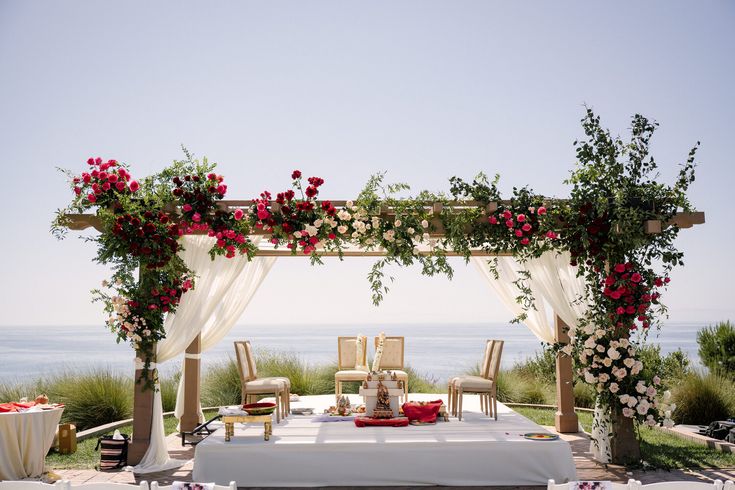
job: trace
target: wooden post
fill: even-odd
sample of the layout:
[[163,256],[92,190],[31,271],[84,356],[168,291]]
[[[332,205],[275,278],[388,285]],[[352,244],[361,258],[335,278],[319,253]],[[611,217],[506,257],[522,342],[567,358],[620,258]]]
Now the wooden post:
[[[573,371],[572,358],[559,352],[556,361],[556,387],[557,409],[555,416],[555,427],[558,433],[574,433],[578,432],[578,418],[574,410]],[[555,323],[557,342],[567,344],[571,341],[567,332],[568,326],[557,316],[555,316]]]
[[[154,390],[149,388],[145,390],[143,382],[134,384],[133,419],[133,438],[128,450],[128,465],[134,465],[138,464],[146,452],[150,444],[153,410]],[[139,379],[142,371],[141,369],[135,369],[135,380]],[[142,359],[143,354],[136,351],[136,356]],[[154,345],[153,349],[155,353],[156,346]],[[155,376],[155,372],[150,374]],[[155,358],[151,362],[155,362]]]
[[180,420],[180,427],[181,431],[191,431],[200,423],[198,411],[200,396],[200,374],[201,334],[198,334],[187,348],[184,361],[184,410]]

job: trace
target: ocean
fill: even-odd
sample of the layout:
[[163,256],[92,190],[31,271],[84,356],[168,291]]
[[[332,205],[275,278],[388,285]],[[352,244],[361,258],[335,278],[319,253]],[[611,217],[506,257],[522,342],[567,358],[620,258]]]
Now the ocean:
[[[441,382],[480,362],[483,350],[483,340],[493,338],[505,340],[502,364],[506,369],[541,350],[542,344],[522,325],[502,323],[487,324],[393,324],[380,327],[364,325],[239,325],[216,347],[203,354],[203,367],[234,356],[232,341],[245,339],[250,340],[256,350],[293,353],[311,365],[336,361],[338,335],[361,335],[375,336],[382,330],[388,335],[406,336],[405,347],[406,362],[415,369]],[[34,379],[66,370],[87,370],[93,368],[107,368],[123,373],[132,371],[133,352],[127,344],[116,344],[111,333],[101,326],[0,326],[0,383]],[[659,344],[664,354],[680,348],[688,354],[693,365],[699,365],[695,333],[706,323],[671,323],[649,334],[649,342]],[[172,360],[159,367],[163,374],[170,374],[179,369],[180,360]],[[369,356],[373,345],[369,344]]]

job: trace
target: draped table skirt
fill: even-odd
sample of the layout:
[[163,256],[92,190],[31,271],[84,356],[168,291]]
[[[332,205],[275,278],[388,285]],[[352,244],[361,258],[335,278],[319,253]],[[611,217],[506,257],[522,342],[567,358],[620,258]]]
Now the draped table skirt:
[[15,413],[0,413],[0,480],[17,480],[30,477],[38,477],[43,474],[45,457],[54,441],[55,433],[63,412],[63,407],[49,410]]

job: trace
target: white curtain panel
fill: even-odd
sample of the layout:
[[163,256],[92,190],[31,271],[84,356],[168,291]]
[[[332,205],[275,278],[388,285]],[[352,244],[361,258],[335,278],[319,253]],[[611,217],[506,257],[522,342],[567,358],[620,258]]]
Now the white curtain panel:
[[[276,257],[256,257],[251,261],[245,264],[240,273],[223,296],[207,321],[203,326],[201,332],[201,352],[203,353],[215,346],[228,334],[240,317],[276,261]],[[181,375],[177,392],[175,415],[177,419],[181,419],[184,409],[185,362],[182,362]],[[204,419],[200,400],[198,400],[198,407],[199,421],[203,423]],[[238,257],[230,260],[247,261],[245,257]]]
[[[515,259],[509,256],[503,256],[497,257],[497,265],[498,279],[491,271],[488,262],[493,258],[475,256],[472,260],[488,283],[496,292],[503,303],[514,316],[518,316],[524,312],[522,305],[515,300],[521,294],[514,282],[520,277],[517,271],[522,269]],[[542,295],[533,282],[528,282],[534,297],[541,300],[535,302],[535,309],[529,309],[526,313],[527,317],[523,322],[536,337],[542,341],[550,343],[555,342],[555,329],[547,317]]]
[[[196,275],[195,289],[184,294],[175,314],[167,315],[164,324],[166,338],[157,345],[157,363],[159,364],[182,354],[198,334],[206,329],[214,329],[211,339],[222,338],[237,320],[262,280],[262,276],[253,286],[241,292],[239,288],[241,279],[247,276],[250,269],[247,257],[240,256],[230,259],[220,256],[212,260],[208,253],[216,239],[206,236],[187,235],[182,238],[184,249],[178,254]],[[133,469],[137,473],[147,473],[161,471],[183,465],[186,461],[169,459],[167,451],[163,423],[163,415],[160,391],[156,390],[154,397],[153,414],[150,446],[140,463]],[[262,260],[271,261],[268,267],[256,266],[252,269],[261,271],[263,278],[271,268],[274,258],[257,258],[251,263],[258,263]],[[237,303],[241,309],[231,308],[227,301]],[[243,302],[238,294],[250,296]],[[260,237],[251,237],[254,243],[258,244]]]
[[531,259],[524,264],[526,268],[530,273],[534,287],[548,303],[556,314],[570,327],[576,327],[579,320],[586,314],[587,303],[579,300],[585,295],[585,278],[577,276],[577,267],[570,265],[571,259],[569,252],[557,253],[552,251],[544,253],[540,258]]

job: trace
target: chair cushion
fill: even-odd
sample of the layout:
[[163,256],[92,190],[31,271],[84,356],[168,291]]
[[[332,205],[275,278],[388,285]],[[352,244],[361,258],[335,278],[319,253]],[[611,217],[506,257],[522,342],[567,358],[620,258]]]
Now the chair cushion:
[[454,385],[456,389],[460,389],[467,391],[476,389],[486,391],[490,390],[493,386],[493,381],[477,376],[463,376],[456,379]]
[[408,373],[402,370],[397,370],[389,369],[391,370],[386,370],[391,373],[395,373],[398,379],[401,380],[407,380],[408,378]]
[[281,390],[285,389],[285,383],[278,378],[259,378],[245,383],[245,390],[256,389],[276,389]]
[[367,371],[359,370],[342,370],[335,373],[335,380],[356,380],[361,381],[365,379],[369,373]]
[[291,386],[290,379],[286,377],[269,377],[267,378],[260,378],[258,379],[267,380],[274,380],[281,381],[289,391]]

